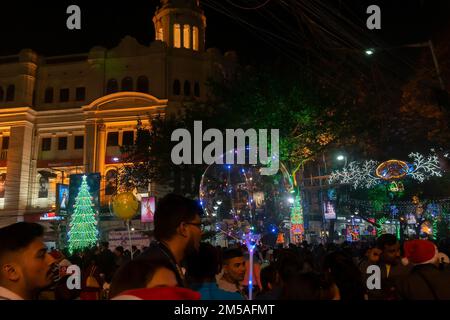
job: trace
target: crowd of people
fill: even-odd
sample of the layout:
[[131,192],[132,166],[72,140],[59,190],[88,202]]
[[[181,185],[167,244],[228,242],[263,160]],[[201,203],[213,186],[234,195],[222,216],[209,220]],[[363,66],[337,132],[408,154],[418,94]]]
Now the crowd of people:
[[[73,300],[246,300],[251,295],[254,300],[342,300],[346,301],[369,300],[450,300],[449,241],[437,244],[425,239],[409,240],[401,245],[394,235],[384,234],[373,243],[364,242],[335,244],[336,243],[310,245],[305,241],[297,245],[291,244],[287,248],[258,245],[254,251],[252,265],[247,247],[239,243],[224,249],[202,241],[202,208],[195,201],[170,193],[159,201],[154,219],[154,235],[156,240],[141,251],[134,246],[130,252],[119,246],[111,252],[106,241],[96,247],[73,255],[55,250],[47,251],[43,241],[43,228],[40,224],[21,222],[0,229],[0,300],[38,299]],[[67,284],[76,280],[68,269],[72,265],[79,266],[81,271],[80,286],[71,287]]]

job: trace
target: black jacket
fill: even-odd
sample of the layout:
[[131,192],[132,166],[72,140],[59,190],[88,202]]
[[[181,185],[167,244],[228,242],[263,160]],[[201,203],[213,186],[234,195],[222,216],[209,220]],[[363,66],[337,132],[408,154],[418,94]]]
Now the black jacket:
[[395,265],[391,265],[390,270],[388,275],[387,271],[387,267],[385,263],[380,263],[379,265],[381,273],[381,290],[374,289],[372,290],[368,290],[368,296],[369,300],[398,300],[402,297],[399,296],[398,289],[399,283],[408,275],[410,268],[409,266],[404,266],[400,263]]
[[180,272],[175,259],[170,249],[160,242],[155,242],[150,243],[150,246],[137,257],[136,260],[147,259],[157,259],[166,260],[171,267],[172,271],[175,273],[179,287],[187,287],[184,277]]
[[412,300],[450,300],[450,270],[448,269],[441,270],[436,266],[432,264],[425,264],[423,265],[418,265],[413,267],[409,273],[400,283],[398,288],[401,299]]

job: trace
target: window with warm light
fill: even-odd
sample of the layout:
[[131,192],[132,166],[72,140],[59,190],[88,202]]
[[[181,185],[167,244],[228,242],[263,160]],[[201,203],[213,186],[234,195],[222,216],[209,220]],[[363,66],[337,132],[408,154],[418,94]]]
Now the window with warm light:
[[164,41],[163,28],[158,28],[157,35],[157,40],[159,40]]
[[194,25],[193,30],[193,50],[198,51],[199,49],[199,36],[198,27],[195,27]]
[[184,25],[183,30],[183,36],[184,48],[189,49],[190,49],[191,45],[190,36],[191,36],[190,31],[190,26],[188,25]]
[[181,46],[181,29],[180,24],[174,24],[174,47],[176,48],[180,48]]

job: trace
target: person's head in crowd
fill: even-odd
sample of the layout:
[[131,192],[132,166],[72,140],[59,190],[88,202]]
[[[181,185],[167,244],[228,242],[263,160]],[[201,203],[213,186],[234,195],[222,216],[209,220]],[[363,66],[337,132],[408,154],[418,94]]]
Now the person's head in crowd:
[[360,270],[354,263],[351,257],[341,251],[335,251],[326,255],[323,262],[323,270],[325,275],[329,280],[331,282],[335,283],[339,289],[341,299],[350,301],[355,300],[363,300],[365,291],[363,284],[363,278]]
[[206,243],[201,243],[198,253],[187,256],[186,262],[187,276],[190,282],[195,283],[211,282],[215,282],[215,277],[220,271],[220,260],[218,252],[216,248],[210,244]]
[[292,277],[289,282],[284,284],[282,294],[280,298],[282,300],[330,300],[337,299],[339,294],[331,282],[325,281],[321,279],[319,275],[314,273],[305,273],[301,274],[297,274]]
[[202,233],[202,228],[201,217],[203,214],[203,208],[195,201],[179,195],[173,194],[168,194],[159,201],[154,216],[154,235],[157,240],[167,245],[174,255],[178,262],[182,260],[185,256],[194,252],[198,251],[200,244]]
[[372,246],[367,249],[365,254],[370,265],[371,264],[378,264],[379,261],[382,253],[382,250],[379,248],[375,246]]
[[275,267],[277,270],[279,275],[282,282],[285,283],[289,282],[292,277],[302,272],[304,265],[303,259],[298,254],[288,249],[278,251],[275,263]]
[[241,249],[229,249],[224,251],[222,256],[223,262],[223,272],[225,280],[231,283],[239,283],[244,280],[246,270],[245,261],[243,253]]
[[34,223],[19,222],[0,229],[0,286],[5,288],[23,299],[34,299],[40,290],[44,289],[52,284],[55,278],[54,269],[55,260],[48,252],[43,240],[44,229],[41,225]]
[[99,247],[101,251],[104,251],[109,249],[109,242],[107,241],[102,241],[101,243],[100,241],[100,245]]
[[414,265],[426,264],[430,264],[439,265],[439,254],[436,245],[432,242],[428,240],[412,240],[404,242],[404,252],[405,256],[408,260],[408,261]]
[[134,289],[145,288],[168,287],[173,287],[177,286],[177,281],[175,273],[171,270],[171,266],[166,260],[148,259],[144,259],[140,260],[133,260],[126,263],[116,271],[113,277],[110,288],[110,298],[114,297],[125,291]]
[[382,252],[380,261],[392,265],[397,265],[400,261],[400,245],[395,235],[391,234],[382,234],[377,240],[377,246]]
[[119,246],[114,249],[114,254],[119,257],[124,255],[124,248],[121,246]]
[[273,265],[269,265],[261,269],[260,274],[260,278],[263,292],[264,291],[268,291],[272,290],[277,283],[277,272],[274,266]]

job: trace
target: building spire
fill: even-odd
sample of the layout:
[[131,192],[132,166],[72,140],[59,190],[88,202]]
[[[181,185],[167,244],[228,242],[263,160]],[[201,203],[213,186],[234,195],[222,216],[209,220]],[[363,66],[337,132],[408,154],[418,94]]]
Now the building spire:
[[201,9],[199,0],[160,0],[161,7],[157,10],[153,19],[155,30],[156,39],[165,42],[168,47],[188,49],[201,52],[205,51],[205,40],[206,18],[202,9]]

